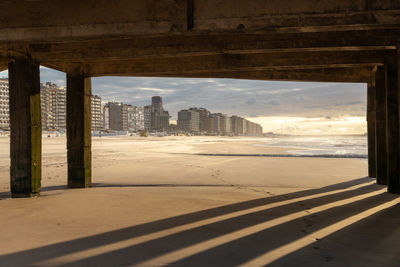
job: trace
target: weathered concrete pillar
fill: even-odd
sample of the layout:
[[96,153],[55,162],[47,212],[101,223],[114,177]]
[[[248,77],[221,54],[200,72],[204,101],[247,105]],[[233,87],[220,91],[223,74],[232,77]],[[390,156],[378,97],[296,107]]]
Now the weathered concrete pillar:
[[375,90],[376,92],[375,84],[368,83],[367,92],[367,121],[368,143],[368,173],[369,177],[376,177],[376,165],[375,144],[375,127],[376,123],[375,96],[376,98]]
[[400,192],[400,139],[400,134],[399,130],[400,125],[399,120],[399,88],[400,90],[398,75],[399,77],[398,58],[398,49],[388,61],[386,68],[386,83],[387,81],[386,93],[387,127],[387,162],[388,170],[387,168],[388,182],[388,192],[399,194]]
[[67,73],[67,147],[68,169],[68,186],[72,188],[82,188],[91,186],[91,78],[82,73],[77,72],[75,73]]
[[376,157],[376,165],[377,183],[383,185],[387,185],[387,163],[386,140],[386,75],[384,66],[378,66],[375,75],[375,79],[376,101],[375,103],[376,107],[376,127],[375,131],[376,141],[375,151]]
[[40,94],[40,82],[39,63],[28,57],[17,56],[11,59],[8,66],[9,70],[9,94],[10,116],[10,128],[11,132],[10,149],[11,166],[10,169],[10,181],[12,197],[29,197],[39,195],[41,186],[41,117]]

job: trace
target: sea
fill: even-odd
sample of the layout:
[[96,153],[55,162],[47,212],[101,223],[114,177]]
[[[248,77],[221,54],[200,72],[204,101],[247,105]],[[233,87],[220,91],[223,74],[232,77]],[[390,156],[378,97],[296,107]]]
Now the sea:
[[339,136],[276,136],[265,139],[264,144],[258,144],[255,146],[279,147],[288,148],[287,152],[291,155],[295,156],[337,158],[357,158],[366,159],[368,156],[367,139],[367,135],[341,135]]

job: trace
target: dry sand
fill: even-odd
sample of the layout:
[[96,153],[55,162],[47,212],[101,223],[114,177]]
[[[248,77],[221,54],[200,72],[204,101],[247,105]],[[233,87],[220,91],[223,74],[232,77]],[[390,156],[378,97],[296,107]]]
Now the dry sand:
[[227,266],[242,265],[257,266],[269,264],[273,266],[400,266],[400,209],[397,196],[385,193],[385,188],[374,184],[373,180],[366,177],[368,161],[360,159],[342,159],[236,156],[207,156],[195,154],[286,154],[285,148],[256,147],[263,139],[251,138],[184,137],[93,137],[93,187],[86,189],[66,189],[66,161],[65,138],[43,138],[43,190],[40,197],[28,199],[9,199],[9,138],[0,138],[0,266],[156,266],[169,264],[179,266]]

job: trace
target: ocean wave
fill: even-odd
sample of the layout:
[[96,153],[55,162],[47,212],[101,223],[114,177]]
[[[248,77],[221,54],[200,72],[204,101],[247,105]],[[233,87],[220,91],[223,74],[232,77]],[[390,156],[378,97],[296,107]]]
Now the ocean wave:
[[321,154],[317,155],[303,154],[229,154],[219,153],[215,154],[207,153],[197,153],[193,155],[204,156],[214,156],[235,157],[264,157],[279,158],[283,157],[296,158],[352,158],[363,159],[367,159],[368,157],[367,155],[351,154]]
[[255,145],[257,146],[291,148],[287,152],[295,156],[319,157],[332,158],[367,158],[367,138],[364,136],[328,136],[330,137],[322,136],[305,136],[301,137],[297,136],[296,137],[285,136],[281,137],[278,137],[261,144]]

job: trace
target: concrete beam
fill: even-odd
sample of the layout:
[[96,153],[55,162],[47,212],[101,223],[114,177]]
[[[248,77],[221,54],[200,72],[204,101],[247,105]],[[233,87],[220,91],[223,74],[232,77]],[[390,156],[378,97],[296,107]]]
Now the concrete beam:
[[[154,73],[148,76],[153,77],[170,77],[193,78],[230,78],[239,79],[262,80],[289,81],[316,82],[332,82],[355,83],[368,83],[373,81],[373,73],[372,71],[375,65],[372,66],[368,65],[364,66],[359,66],[339,67],[308,69],[286,69],[266,70],[220,71],[216,71],[210,72],[206,70],[203,72],[189,73],[191,72],[171,73]],[[123,76],[134,76],[136,75],[127,73]],[[144,75],[139,75],[143,77]]]
[[368,176],[372,178],[377,178],[376,165],[376,109],[376,89],[375,84],[368,83],[367,90],[367,122],[368,144]]
[[[162,58],[151,58],[120,61],[106,61],[86,62],[85,64],[89,67],[91,76],[122,75],[127,74],[137,76],[151,76],[176,74],[178,78],[181,73],[187,73],[195,77],[197,73],[212,72],[245,71],[256,71],[275,70],[290,67],[298,69],[315,68],[321,68],[344,67],[367,64],[372,65],[384,63],[385,59],[393,55],[395,50],[385,50],[379,51],[373,50],[371,51],[347,51],[343,52],[321,51],[317,52],[313,51],[300,53],[296,52],[278,52],[262,53],[240,54],[224,54],[197,56],[180,57]],[[68,64],[66,64],[61,68],[68,68]],[[62,66],[62,62],[58,63]]]
[[[85,2],[74,0],[66,2],[62,0],[44,1],[31,1],[15,0],[1,2],[2,18],[0,22],[0,41],[35,40],[66,40],[74,38],[139,35],[148,34],[165,34],[170,35],[177,34],[187,31],[187,0],[167,0],[163,1],[153,0],[122,0],[111,2],[106,0],[90,1]],[[400,23],[400,14],[398,1],[394,0],[378,1],[353,1],[341,0],[322,2],[315,0],[297,1],[295,6],[290,0],[273,1],[266,4],[257,0],[236,1],[207,0],[209,1],[195,1],[193,17],[194,27],[189,31],[208,32],[218,33],[222,31],[251,32],[292,31],[301,32],[321,30],[337,30],[347,26],[356,29],[386,25],[395,25]],[[19,16],[19,14],[29,14],[29,16]]]
[[[9,57],[3,53],[0,52],[0,72],[7,70],[8,68],[9,61]],[[23,55],[25,55],[24,53]]]
[[399,54],[397,50],[395,55],[391,59],[386,66],[386,100],[387,130],[386,134],[387,140],[386,146],[387,152],[387,162],[388,188],[388,192],[399,194],[400,192],[400,126],[399,107],[400,109],[399,96],[400,87],[399,80]]
[[375,134],[376,138],[375,145],[377,183],[383,185],[387,185],[387,161],[386,138],[386,73],[385,66],[378,66],[374,74],[374,79],[373,83],[375,87],[375,91],[376,95],[375,100],[376,119]]
[[5,71],[8,69],[8,63],[0,63],[0,72]]
[[75,188],[91,187],[91,79],[78,70],[77,72],[73,72],[67,73],[67,148],[68,170],[68,187]]
[[41,62],[71,62],[103,60],[122,60],[145,57],[154,57],[189,56],[224,53],[256,53],[267,52],[272,49],[276,52],[284,52],[289,49],[293,52],[330,50],[335,51],[345,51],[351,49],[361,50],[370,47],[394,46],[400,39],[400,27],[392,29],[361,31],[352,31],[284,33],[253,34],[242,32],[237,33],[205,34],[197,35],[193,34],[172,36],[141,36],[133,38],[121,38],[79,41],[68,40],[68,42],[44,43],[33,42],[27,43],[14,43],[0,45],[0,50],[12,49],[17,51],[26,52],[27,46],[31,54]]
[[11,132],[10,149],[11,164],[10,171],[10,181],[12,197],[29,197],[39,195],[41,187],[41,116],[40,93],[40,85],[39,64],[30,58],[20,57],[14,57],[9,64],[10,116],[10,128]]
[[[367,3],[360,1],[354,1],[350,3],[343,0],[339,0],[332,2],[322,2],[311,0],[303,0],[297,1],[295,6],[291,0],[275,0],[267,4],[256,0],[252,0],[244,2],[238,1],[209,0],[196,2],[195,16],[196,20],[196,28],[201,29],[208,29],[213,26],[218,29],[236,29],[239,24],[243,24],[244,29],[263,28],[296,27],[303,27],[319,25],[334,25],[336,26],[353,24],[363,25],[372,24],[372,18],[362,17],[368,14],[363,12],[371,11],[372,14],[376,14],[378,7],[383,11],[394,10],[399,9],[399,3],[391,0],[385,2],[374,0]],[[377,24],[395,22],[384,15],[387,12],[382,12],[382,19],[377,18]]]

